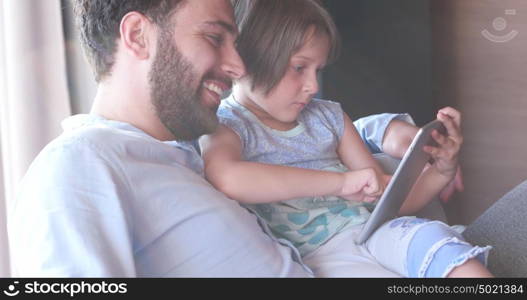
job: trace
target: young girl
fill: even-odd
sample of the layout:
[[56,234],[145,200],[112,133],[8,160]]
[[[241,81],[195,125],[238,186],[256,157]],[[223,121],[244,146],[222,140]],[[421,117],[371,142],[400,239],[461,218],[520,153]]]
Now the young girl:
[[[238,40],[238,50],[246,65],[247,75],[235,83],[232,95],[221,104],[218,113],[222,125],[216,133],[200,140],[204,158],[206,178],[217,188],[249,209],[265,220],[276,235],[291,241],[317,276],[352,276],[358,262],[365,262],[377,271],[376,276],[390,276],[395,274],[381,271],[379,264],[399,275],[415,277],[473,276],[492,276],[483,265],[490,247],[474,247],[465,242],[459,234],[443,223],[410,217],[399,218],[386,223],[363,246],[354,244],[354,237],[369,216],[372,204],[382,193],[389,178],[375,161],[361,140],[352,122],[337,103],[312,98],[318,91],[317,75],[327,63],[335,59],[338,47],[337,31],[328,13],[314,0],[257,0],[238,2],[237,17],[242,30]],[[424,206],[453,179],[457,169],[457,155],[462,142],[459,112],[451,108],[443,108],[437,115],[449,132],[447,137],[434,132],[433,136],[440,146],[424,148],[434,159],[434,165],[423,172],[400,211],[401,215],[413,214]],[[367,272],[355,275],[368,276]]]

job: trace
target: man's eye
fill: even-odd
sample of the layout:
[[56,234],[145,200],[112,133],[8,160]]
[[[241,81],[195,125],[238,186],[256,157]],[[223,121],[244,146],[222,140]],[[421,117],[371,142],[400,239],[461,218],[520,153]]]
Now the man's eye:
[[223,38],[219,35],[212,34],[208,34],[207,37],[212,41],[215,46],[219,46],[223,42]]

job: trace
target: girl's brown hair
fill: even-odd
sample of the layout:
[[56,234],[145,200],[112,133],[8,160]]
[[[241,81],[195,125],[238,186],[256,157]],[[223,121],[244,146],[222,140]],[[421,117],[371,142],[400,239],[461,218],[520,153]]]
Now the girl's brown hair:
[[340,48],[340,41],[337,29],[329,13],[316,0],[232,0],[235,11],[236,22],[240,28],[240,34],[237,41],[237,49],[245,64],[247,73],[252,78],[252,89],[261,88],[267,94],[277,85],[284,75],[290,62],[290,58],[303,46],[307,38],[307,34],[311,28],[315,29],[314,34],[325,33],[329,40],[329,47],[328,64],[337,59]]

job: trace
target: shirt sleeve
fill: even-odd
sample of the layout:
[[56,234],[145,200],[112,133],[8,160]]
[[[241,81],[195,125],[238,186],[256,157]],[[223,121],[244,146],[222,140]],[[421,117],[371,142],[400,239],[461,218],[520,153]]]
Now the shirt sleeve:
[[12,215],[9,219],[10,247],[15,276],[26,277],[132,277],[136,276],[129,225],[126,219],[126,208],[123,199],[128,197],[123,177],[109,162],[104,159],[88,143],[74,143],[64,146],[46,148],[33,163],[21,184],[21,190],[15,204]]
[[361,118],[353,122],[362,139],[373,154],[383,152],[382,145],[383,138],[385,134],[386,129],[392,120],[401,120],[411,124],[415,125],[415,123],[410,115],[406,113],[402,114],[384,113],[369,116]]
[[307,108],[311,111],[307,113],[314,116],[319,119],[330,128],[337,139],[340,141],[344,133],[344,113],[340,103],[327,100],[313,99]]
[[235,110],[224,106],[220,106],[217,113],[220,124],[225,126],[232,130],[239,138],[242,146],[242,149],[246,149],[247,147],[249,133],[248,129],[251,125],[246,123],[248,121],[240,116],[241,112]]

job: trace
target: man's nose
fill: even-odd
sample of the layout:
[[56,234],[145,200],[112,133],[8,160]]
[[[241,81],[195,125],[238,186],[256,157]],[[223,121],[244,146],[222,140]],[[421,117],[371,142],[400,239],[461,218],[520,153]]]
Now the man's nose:
[[225,51],[221,67],[224,72],[228,74],[231,79],[238,79],[244,76],[246,71],[245,66],[242,60],[234,46],[232,47],[228,47]]

